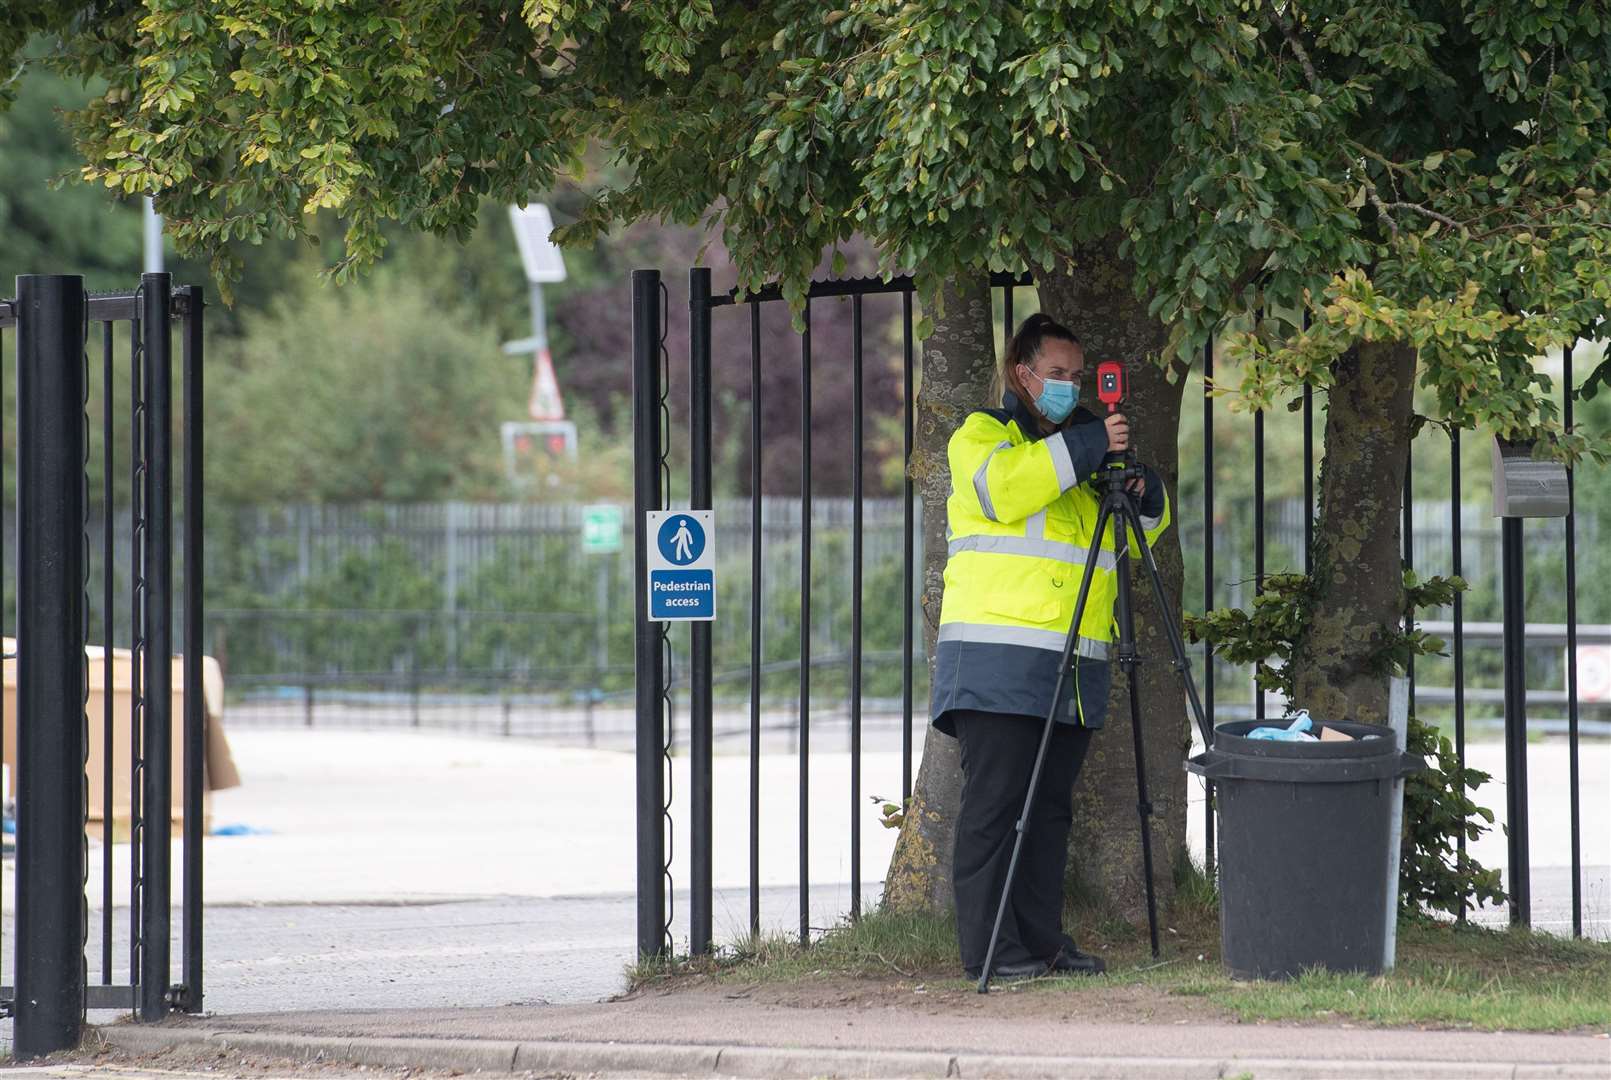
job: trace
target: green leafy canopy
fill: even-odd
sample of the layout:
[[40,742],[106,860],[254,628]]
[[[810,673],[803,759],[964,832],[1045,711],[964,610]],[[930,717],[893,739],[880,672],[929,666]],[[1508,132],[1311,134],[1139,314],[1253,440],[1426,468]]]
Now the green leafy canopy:
[[600,195],[560,239],[586,240],[619,223],[649,217],[718,225],[747,289],[777,279],[796,309],[820,260],[858,231],[879,245],[885,272],[915,268],[929,297],[948,275],[1066,264],[1076,240],[1122,231],[1139,273],[1134,287],[1173,330],[1172,353],[1185,358],[1228,320],[1249,320],[1227,343],[1250,362],[1242,392],[1257,406],[1298,385],[1328,386],[1330,357],[1364,340],[1408,341],[1450,421],[1551,437],[1566,457],[1604,448],[1563,432],[1532,371],[1530,358],[1599,324],[1611,303],[1611,142],[1608,132],[1611,26],[1604,0],[1330,0],[1109,0],[847,0],[760,5],[699,0],[468,0],[127,0],[51,6],[28,0],[0,35],[0,56],[17,54],[30,33],[50,35],[56,64],[106,79],[109,90],[74,117],[88,176],[124,192],[154,192],[180,249],[209,252],[227,276],[247,245],[271,233],[303,235],[312,210],[335,209],[349,222],[339,275],[380,255],[382,221],[463,236],[484,198],[520,201],[576,170],[588,145],[606,145],[630,178]]

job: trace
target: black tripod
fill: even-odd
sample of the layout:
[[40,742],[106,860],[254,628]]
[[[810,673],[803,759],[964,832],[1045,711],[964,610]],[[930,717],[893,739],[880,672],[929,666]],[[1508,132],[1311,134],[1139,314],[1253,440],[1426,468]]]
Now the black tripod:
[[993,960],[1051,736],[1063,703],[1063,689],[1075,658],[1079,629],[1108,524],[1114,529],[1117,589],[1115,611],[1118,630],[1117,661],[1129,679],[1130,716],[1134,743],[1143,862],[1152,956],[1158,957],[1159,945],[1151,851],[1150,804],[1146,775],[1142,725],[1135,670],[1140,661],[1136,651],[1128,557],[1129,534],[1133,531],[1170,643],[1176,671],[1181,675],[1194,717],[1206,746],[1212,745],[1212,731],[1205,716],[1191,672],[1182,634],[1171,615],[1161,577],[1146,539],[1139,509],[1127,486],[1132,480],[1145,478],[1132,450],[1109,454],[1092,482],[1102,491],[1102,499],[1059,668],[1060,676],[1045,724],[1028,787],[978,987],[980,993],[988,992]]

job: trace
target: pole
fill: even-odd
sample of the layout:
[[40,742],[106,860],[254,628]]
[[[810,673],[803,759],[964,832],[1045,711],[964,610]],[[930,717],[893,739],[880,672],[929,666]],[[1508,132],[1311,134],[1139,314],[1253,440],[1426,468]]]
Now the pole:
[[185,1011],[198,1014],[203,1008],[203,826],[207,722],[203,683],[203,394],[203,296],[199,286],[186,286],[182,291],[188,302],[182,331],[183,433],[184,582],[183,586],[184,632],[184,808],[182,954]]
[[633,346],[635,630],[636,720],[637,939],[640,957],[663,956],[666,950],[665,923],[664,746],[665,730],[663,628],[648,619],[646,513],[662,506],[660,368],[659,354],[661,329],[660,275],[657,270],[635,270],[632,275]]
[[25,1059],[76,1047],[81,1038],[85,997],[84,927],[86,756],[85,564],[85,423],[84,295],[82,277],[66,275],[18,276],[18,586],[16,934],[15,1056]]
[[1501,526],[1500,564],[1505,596],[1505,796],[1505,829],[1510,847],[1510,919],[1512,925],[1532,925],[1532,893],[1527,845],[1527,659],[1522,650],[1526,644],[1526,596],[1522,587],[1521,517],[1505,517]]
[[[713,938],[712,886],[712,791],[713,773],[712,628],[709,622],[694,622],[690,628],[690,952],[700,956],[710,951]],[[712,509],[711,416],[711,271],[707,268],[692,268],[689,279],[690,335],[689,351],[690,437],[690,509]]]
[[144,374],[150,438],[145,474],[147,518],[145,616],[148,629],[143,691],[144,701],[143,829],[146,841],[142,848],[141,967],[138,977],[138,1013],[146,1021],[161,1020],[169,1010],[171,935],[172,714],[172,441],[170,277],[164,273],[142,276],[141,330],[144,337]]
[[1527,824],[1527,771],[1525,683],[1525,631],[1522,518],[1505,516],[1502,525],[1504,736],[1505,740],[1510,922],[1514,925],[1530,925],[1530,875]]

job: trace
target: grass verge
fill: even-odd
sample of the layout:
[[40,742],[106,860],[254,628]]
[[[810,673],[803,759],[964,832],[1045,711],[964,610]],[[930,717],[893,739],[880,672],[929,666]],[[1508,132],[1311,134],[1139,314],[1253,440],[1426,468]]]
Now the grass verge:
[[[1400,925],[1396,970],[1376,977],[1315,971],[1286,982],[1233,980],[1220,964],[1217,913],[1211,888],[1193,888],[1190,879],[1180,882],[1175,906],[1163,923],[1160,958],[1152,958],[1144,930],[1094,912],[1073,912],[1068,920],[1081,947],[1105,957],[1110,972],[1104,979],[1046,978],[1022,987],[1033,994],[1067,994],[1095,1002],[1115,987],[1129,987],[1132,995],[1198,999],[1241,1020],[1544,1031],[1611,1030],[1611,944],[1558,938],[1546,934],[1418,922]],[[644,963],[628,971],[634,986],[668,986],[712,980],[723,983],[799,983],[836,977],[888,982],[920,981],[935,989],[968,990],[957,967],[954,923],[948,918],[876,912],[827,931],[807,949],[791,938],[771,937],[726,948],[713,957]]]

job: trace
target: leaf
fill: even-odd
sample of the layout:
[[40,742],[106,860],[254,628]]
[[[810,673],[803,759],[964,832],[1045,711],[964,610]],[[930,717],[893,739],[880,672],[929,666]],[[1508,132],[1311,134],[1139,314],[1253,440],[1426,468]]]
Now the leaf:
[[1422,162],[1423,168],[1429,171],[1433,171],[1439,168],[1446,156],[1443,152],[1435,152],[1426,156]]

